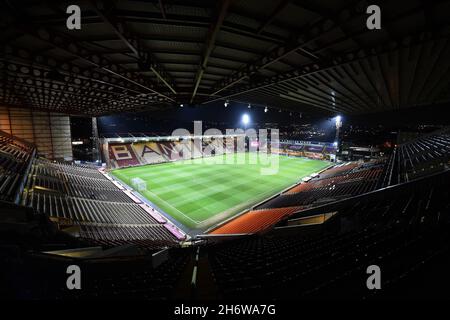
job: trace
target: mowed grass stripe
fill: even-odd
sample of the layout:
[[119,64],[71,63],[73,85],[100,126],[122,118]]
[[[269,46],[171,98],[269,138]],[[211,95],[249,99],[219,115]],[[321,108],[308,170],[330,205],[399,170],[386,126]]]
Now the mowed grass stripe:
[[[322,161],[298,158],[279,157],[279,172],[274,175],[261,175],[260,170],[268,165],[254,164],[248,164],[250,157],[246,154],[232,154],[232,164],[209,164],[224,160],[224,156],[219,156],[212,158],[192,160],[182,160],[176,163],[168,163],[113,170],[112,174],[121,180],[130,185],[132,179],[137,177],[143,179],[147,184],[148,191],[141,194],[147,198],[167,213],[171,215],[189,228],[195,228],[196,222],[201,222],[227,210],[237,207],[243,203],[253,204],[293,184],[301,178],[326,167],[330,163]],[[246,164],[236,164],[246,162]]]
[[[247,181],[242,181],[241,174],[228,173],[211,175],[207,183],[190,183],[187,187],[194,191],[182,195],[178,195],[178,197],[170,200],[175,207],[180,208],[191,203],[195,204],[188,207],[191,210],[196,210],[204,208],[207,213],[216,206],[219,208],[221,206],[221,202],[225,199],[241,201],[250,195],[266,189],[266,186],[257,184],[258,179],[250,179]],[[226,209],[228,208],[226,203],[222,205]],[[239,193],[235,191],[239,189]],[[194,211],[193,215],[197,215]]]
[[[165,180],[162,186],[155,188],[163,197],[165,193],[168,193],[182,189],[184,189],[190,185],[200,186],[205,186],[206,189],[209,183],[213,180],[218,182],[225,179],[230,173],[216,170],[213,170],[205,173],[203,172],[193,171],[188,177]],[[171,185],[167,185],[167,181],[171,181]]]

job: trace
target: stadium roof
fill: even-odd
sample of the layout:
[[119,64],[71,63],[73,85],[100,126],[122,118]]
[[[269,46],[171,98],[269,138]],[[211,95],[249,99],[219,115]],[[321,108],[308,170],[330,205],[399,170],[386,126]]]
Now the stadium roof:
[[[253,0],[189,1],[185,0],[85,1],[16,0],[2,2],[0,6],[1,47],[0,64],[0,104],[50,110],[72,114],[99,115],[128,111],[169,109],[180,104],[206,104],[220,100],[229,100],[300,111],[353,114],[392,110],[413,106],[431,104],[450,100],[450,1],[406,0],[397,1],[313,0]],[[368,30],[366,26],[366,7],[375,3],[381,7],[382,30]],[[75,3],[81,7],[81,30],[67,30],[66,25],[66,7]]]

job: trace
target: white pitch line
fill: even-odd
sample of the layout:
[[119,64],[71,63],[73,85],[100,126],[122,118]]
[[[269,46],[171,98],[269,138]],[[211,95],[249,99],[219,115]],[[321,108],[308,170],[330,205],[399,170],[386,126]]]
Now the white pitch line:
[[162,199],[158,196],[152,192],[148,190],[145,191],[149,193],[152,195],[168,206],[176,211],[187,218],[188,219],[195,223],[195,224],[199,224],[200,222],[191,218],[173,206],[169,203]]

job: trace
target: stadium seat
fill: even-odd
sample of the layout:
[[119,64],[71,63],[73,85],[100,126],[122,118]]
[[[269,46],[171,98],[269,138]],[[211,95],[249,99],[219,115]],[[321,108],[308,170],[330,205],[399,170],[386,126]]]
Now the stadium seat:
[[260,232],[268,228],[283,218],[287,217],[294,212],[299,210],[299,207],[289,207],[287,208],[283,208],[260,210],[256,210],[250,211],[213,230],[210,234],[244,234]]

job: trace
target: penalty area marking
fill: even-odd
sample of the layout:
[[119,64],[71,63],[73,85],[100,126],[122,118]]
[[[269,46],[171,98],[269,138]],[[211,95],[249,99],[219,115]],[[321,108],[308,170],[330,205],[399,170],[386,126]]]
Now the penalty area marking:
[[[159,200],[166,205],[174,210],[178,213],[185,217],[195,224],[197,225],[201,223],[206,220],[198,221],[193,219],[182,212],[166,201],[164,200],[154,193],[147,189],[141,192],[147,192]],[[120,175],[116,173],[116,176]],[[139,193],[141,194],[142,193],[138,191],[138,193]],[[169,215],[171,216],[170,213]]]
[[173,209],[177,212],[185,217],[196,224],[198,224],[204,221],[198,221],[193,219],[182,212],[169,203],[158,196],[154,193],[148,190],[144,190],[149,193],[158,199],[166,205]]

